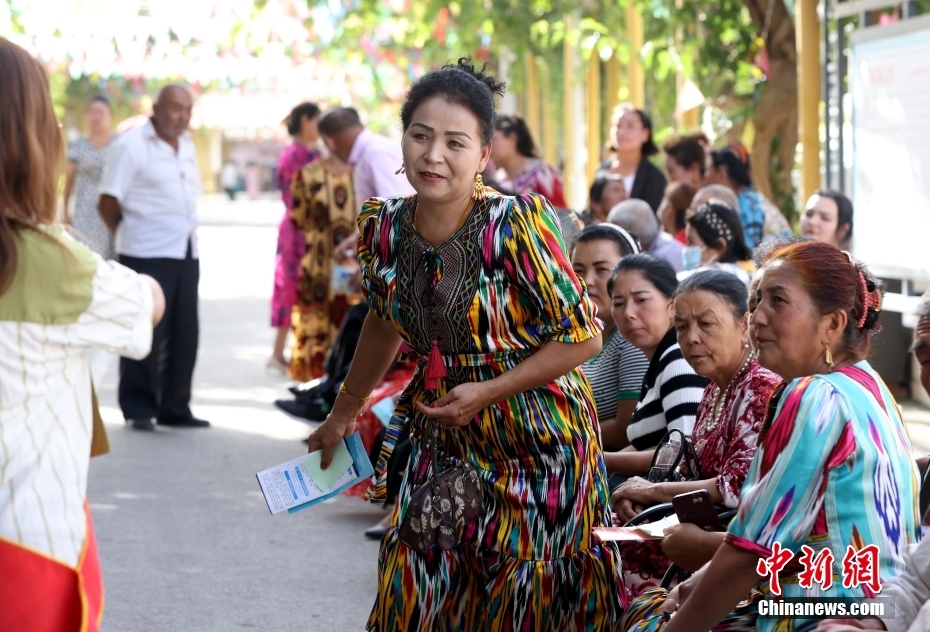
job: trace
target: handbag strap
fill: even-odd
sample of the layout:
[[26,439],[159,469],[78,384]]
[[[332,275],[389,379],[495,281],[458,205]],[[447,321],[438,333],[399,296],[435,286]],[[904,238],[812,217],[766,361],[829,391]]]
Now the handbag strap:
[[704,479],[699,459],[696,452],[693,442],[689,438],[684,438],[684,442],[683,444],[687,453],[687,456],[690,461],[689,466],[691,470],[693,478],[696,480],[700,480]]
[[[664,444],[670,442],[671,435],[676,432],[679,436],[679,446],[678,453],[672,463],[668,468],[663,468],[669,473],[676,472],[679,468],[683,460],[687,458],[693,476],[695,480],[703,479],[699,460],[692,442],[681,430],[673,428],[667,431],[667,432],[659,444],[660,448]],[[648,472],[654,469],[661,449],[657,448],[653,456]]]

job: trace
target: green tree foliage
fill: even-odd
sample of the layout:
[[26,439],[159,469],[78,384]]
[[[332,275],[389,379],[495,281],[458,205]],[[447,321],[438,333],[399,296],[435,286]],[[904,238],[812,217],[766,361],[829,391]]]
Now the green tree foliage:
[[[774,34],[789,13],[783,0],[589,0],[585,2],[557,0],[485,0],[481,3],[440,0],[350,0],[341,6],[330,48],[337,56],[360,48],[373,58],[389,53],[412,71],[411,78],[430,68],[466,54],[481,60],[512,58],[509,70],[511,89],[520,90],[524,75],[522,61],[527,53],[536,54],[549,70],[549,83],[543,88],[552,95],[555,113],[561,121],[562,69],[562,44],[567,40],[586,59],[593,49],[606,59],[615,53],[624,65],[630,58],[625,19],[627,2],[634,2],[644,18],[646,44],[640,54],[646,72],[647,108],[652,113],[659,140],[674,131],[677,88],[680,76],[694,80],[706,98],[705,119],[719,139],[738,137],[746,122],[750,121],[771,80],[756,61],[772,55],[761,35]],[[774,188],[770,182],[768,152],[763,152],[764,173],[758,174],[762,190],[771,196]],[[775,177],[790,189],[790,159],[781,161],[789,166]],[[759,4],[768,20],[759,21],[753,10]],[[565,15],[572,15],[574,27],[566,30]],[[796,91],[795,80],[789,76],[787,92]],[[762,143],[781,143],[775,136],[762,138]],[[782,107],[795,108],[794,102],[782,102]],[[786,139],[792,148],[796,140],[796,136]]]

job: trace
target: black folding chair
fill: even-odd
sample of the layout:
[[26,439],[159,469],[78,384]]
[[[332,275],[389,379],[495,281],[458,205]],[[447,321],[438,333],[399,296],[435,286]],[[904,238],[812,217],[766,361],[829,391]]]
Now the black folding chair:
[[[672,503],[662,503],[648,508],[638,514],[624,524],[625,527],[634,527],[649,522],[660,520],[675,513]],[[661,587],[668,589],[676,578],[679,583],[689,577],[691,573],[673,562],[663,576]],[[721,523],[725,528],[735,515],[737,510],[721,506],[716,506]]]
[[[679,583],[690,577],[691,573],[683,568],[674,563],[672,563],[664,575],[661,583],[661,587],[668,589],[676,578]],[[736,514],[737,510],[719,506],[717,506],[718,512],[718,518],[725,528]]]

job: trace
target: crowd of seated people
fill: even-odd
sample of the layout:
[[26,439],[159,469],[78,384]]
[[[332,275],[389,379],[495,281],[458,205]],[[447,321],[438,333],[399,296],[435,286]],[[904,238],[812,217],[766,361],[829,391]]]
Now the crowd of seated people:
[[[713,151],[703,134],[674,137],[664,144],[666,177],[649,159],[658,153],[647,113],[624,104],[613,113],[610,146],[615,154],[601,165],[590,188],[588,208],[576,214],[567,209],[558,170],[540,160],[526,124],[518,116],[502,117],[496,127],[494,156],[500,188],[509,193],[539,192],[558,207],[565,248],[576,274],[584,280],[604,327],[602,351],[581,367],[591,386],[617,525],[683,493],[705,490],[714,504],[737,512],[726,531],[709,532],[691,524],[675,524],[658,543],[636,542],[621,546],[626,585],[633,597],[624,630],[709,629],[722,621],[764,630],[799,627],[804,620],[755,619],[745,604],[767,595],[767,582],[757,574],[756,563],[771,554],[775,541],[796,555],[782,573],[782,590],[789,596],[813,595],[797,583],[800,545],[837,552],[876,544],[882,552],[878,570],[889,594],[898,597],[904,619],[823,622],[818,629],[828,632],[864,629],[927,630],[925,602],[930,598],[929,545],[920,546],[916,500],[919,474],[896,403],[866,358],[881,309],[881,285],[861,262],[844,252],[853,233],[852,203],[837,191],[816,191],[801,214],[796,237],[778,209],[753,186],[748,154],[738,143]],[[375,456],[391,406],[412,368],[400,362],[394,365],[361,413],[359,430]],[[668,431],[678,429],[694,449],[695,465],[684,460],[676,480],[648,481],[647,474]],[[927,299],[914,348],[930,390],[930,303]],[[670,590],[658,586],[671,563],[694,574]],[[835,585],[824,596],[868,596],[864,591]],[[389,516],[368,535],[380,538],[390,521]],[[393,487],[399,488],[404,467],[395,465]]]

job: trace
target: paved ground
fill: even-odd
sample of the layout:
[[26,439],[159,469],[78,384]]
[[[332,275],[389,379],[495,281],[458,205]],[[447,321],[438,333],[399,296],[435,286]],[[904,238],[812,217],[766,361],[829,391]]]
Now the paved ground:
[[277,413],[270,402],[285,395],[285,378],[268,376],[264,369],[272,338],[268,310],[280,202],[270,201],[224,203],[210,198],[201,207],[201,342],[194,386],[193,412],[215,424],[210,430],[159,429],[154,434],[128,431],[116,406],[116,361],[99,392],[113,451],[92,461],[89,494],[95,522],[106,586],[104,630],[115,632],[186,632],[248,629],[275,631],[362,631],[376,590],[377,543],[363,539],[362,531],[383,517],[380,509],[353,498],[339,498],[296,515],[269,516],[253,474],[300,454],[310,427]]
[[[113,365],[99,392],[113,452],[92,462],[89,493],[94,516],[107,590],[104,629],[109,632],[186,632],[240,630],[344,632],[363,629],[376,587],[377,544],[363,539],[362,531],[382,517],[382,511],[357,499],[339,498],[295,515],[269,516],[253,473],[299,455],[309,426],[289,419],[275,411],[270,402],[285,395],[286,380],[266,375],[264,365],[270,353],[272,330],[266,325],[280,203],[270,200],[229,204],[213,198],[201,204],[201,308],[202,336],[195,380],[193,411],[215,425],[209,430],[158,429],[153,435],[124,429],[115,399],[116,369]],[[911,435],[920,450],[930,452],[930,412],[906,405]]]

